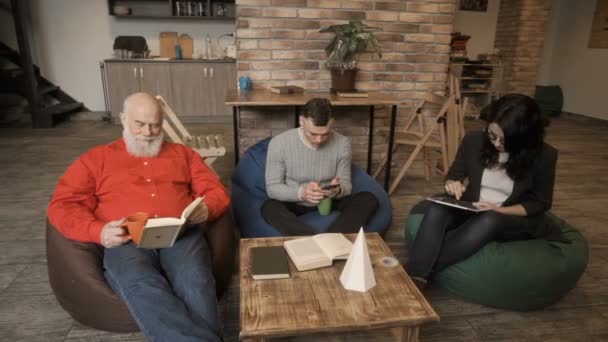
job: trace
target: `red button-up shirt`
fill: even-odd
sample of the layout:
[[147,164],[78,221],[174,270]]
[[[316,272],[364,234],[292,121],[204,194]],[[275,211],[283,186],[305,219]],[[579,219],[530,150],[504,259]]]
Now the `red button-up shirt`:
[[135,157],[127,153],[125,142],[121,139],[109,144],[93,148],[74,162],[60,179],[48,208],[48,216],[51,223],[67,238],[78,241],[100,243],[100,233],[104,225],[110,221],[120,219],[136,212],[147,212],[153,217],[180,217],[183,209],[197,197],[205,195],[204,201],[209,211],[209,220],[213,220],[225,212],[230,204],[230,199],[228,193],[215,174],[191,148],[178,144],[164,142],[159,155],[155,157]]

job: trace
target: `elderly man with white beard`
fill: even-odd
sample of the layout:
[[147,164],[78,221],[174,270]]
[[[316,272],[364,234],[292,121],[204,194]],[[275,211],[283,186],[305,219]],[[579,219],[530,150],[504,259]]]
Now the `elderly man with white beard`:
[[189,147],[164,141],[162,131],[162,112],[155,98],[146,93],[135,93],[125,100],[121,119],[123,127],[123,138],[91,149],[74,162],[60,179],[48,208],[48,219],[63,235],[72,240],[97,243],[105,247],[103,263],[106,280],[118,295],[122,297],[147,339],[153,341],[222,341],[222,334],[208,245],[202,229],[190,229],[176,241],[173,247],[161,249],[139,249],[131,242],[121,224],[126,216],[136,212],[146,212],[155,217],[179,217],[183,209],[196,198],[204,196],[204,200],[188,220],[191,227],[206,223],[211,230],[216,220],[226,213],[230,203],[229,196],[217,177],[205,164],[198,154]]

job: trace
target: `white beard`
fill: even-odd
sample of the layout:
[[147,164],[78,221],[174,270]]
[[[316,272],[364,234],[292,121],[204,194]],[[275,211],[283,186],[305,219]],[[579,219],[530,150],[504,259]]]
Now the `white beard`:
[[127,128],[123,128],[123,137],[128,153],[136,157],[154,157],[158,155],[161,149],[163,143],[164,135],[162,131],[159,135],[155,137],[151,137],[147,138],[142,135],[133,135]]

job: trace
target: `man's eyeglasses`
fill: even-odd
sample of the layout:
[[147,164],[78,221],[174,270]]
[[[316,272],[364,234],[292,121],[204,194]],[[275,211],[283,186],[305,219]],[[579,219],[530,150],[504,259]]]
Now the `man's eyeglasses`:
[[505,140],[504,137],[500,137],[495,134],[495,133],[488,129],[488,137],[491,142],[496,142],[496,140],[499,144],[504,145]]

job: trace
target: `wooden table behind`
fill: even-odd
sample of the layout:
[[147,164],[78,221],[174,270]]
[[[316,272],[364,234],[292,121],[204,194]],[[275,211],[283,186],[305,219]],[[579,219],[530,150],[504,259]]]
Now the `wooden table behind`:
[[335,106],[348,106],[393,105],[397,105],[402,101],[396,96],[391,94],[370,92],[368,97],[358,98],[348,98],[342,97],[326,92],[308,92],[292,94],[279,94],[273,93],[268,90],[251,90],[246,92],[242,92],[237,90],[229,90],[225,104],[228,106],[299,106],[303,105],[309,100],[316,97],[326,98],[330,100],[331,104]]

